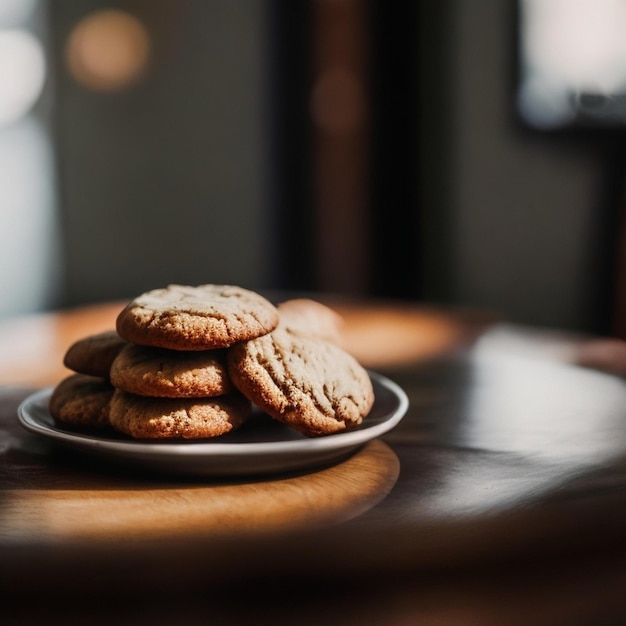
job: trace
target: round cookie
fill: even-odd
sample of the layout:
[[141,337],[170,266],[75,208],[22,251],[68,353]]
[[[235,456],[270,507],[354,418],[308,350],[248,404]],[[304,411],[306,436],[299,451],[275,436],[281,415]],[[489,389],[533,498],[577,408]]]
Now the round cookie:
[[82,338],[72,344],[65,354],[63,362],[67,368],[79,373],[97,377],[108,378],[111,365],[114,359],[126,343],[114,329]]
[[344,431],[359,425],[371,409],[374,399],[374,394],[371,381],[365,369],[349,354],[336,345],[316,338],[305,337],[280,327],[270,334],[232,347],[228,353],[229,374],[234,385],[256,405],[275,419],[288,425],[307,436],[318,436]]
[[107,379],[78,374],[72,374],[61,381],[53,390],[49,403],[49,409],[52,416],[58,424],[72,428],[105,430],[110,428],[109,417],[109,411],[110,401],[114,392],[114,388]]
[[133,344],[127,344],[120,352],[111,366],[111,382],[117,389],[143,396],[160,397],[182,397],[193,398],[223,395],[231,391],[232,387],[227,371],[225,354],[224,350],[188,351],[176,351]]
[[176,350],[203,350],[227,347],[237,342],[252,339],[272,331],[280,321],[276,307],[259,294],[236,286],[210,284],[197,286],[170,285],[165,288],[147,292],[132,300],[119,314],[116,323],[118,334],[128,341],[139,344]]
[[228,433],[241,425],[250,413],[251,407],[249,400],[237,393],[213,398],[191,399],[154,398],[139,396],[116,390],[111,401],[110,414],[110,422],[115,429],[135,439],[187,439],[185,440],[212,438]]
[[343,324],[343,318],[335,311],[322,303],[306,298],[295,298],[280,303],[277,307],[280,317],[281,326],[304,335],[320,338],[341,345],[341,332]]

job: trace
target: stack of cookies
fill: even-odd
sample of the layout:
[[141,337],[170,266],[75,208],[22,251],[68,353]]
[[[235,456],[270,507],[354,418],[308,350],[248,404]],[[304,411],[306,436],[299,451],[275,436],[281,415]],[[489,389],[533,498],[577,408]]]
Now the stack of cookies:
[[49,402],[50,413],[58,424],[68,427],[98,431],[106,431],[111,429],[109,417],[109,405],[115,390],[110,381],[110,370],[112,363],[125,344],[116,331],[111,330],[96,335],[92,335],[79,340],[68,349],[64,357],[64,365],[75,373],[61,381],[54,389]]
[[130,302],[117,317],[116,330],[84,338],[68,349],[63,363],[75,373],[59,383],[50,398],[50,412],[61,426],[112,429],[136,439],[193,440],[212,438],[232,431],[248,419],[253,405],[306,436],[319,436],[358,427],[373,405],[374,395],[368,373],[340,346],[341,318],[328,307],[308,299],[290,300],[276,306],[257,293],[234,286],[218,285],[185,286],[172,285],[145,293]]

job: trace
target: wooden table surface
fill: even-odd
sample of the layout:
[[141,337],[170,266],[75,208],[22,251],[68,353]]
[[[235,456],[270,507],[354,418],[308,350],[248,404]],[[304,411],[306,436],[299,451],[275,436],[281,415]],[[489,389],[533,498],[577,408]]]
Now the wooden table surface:
[[333,303],[346,319],[345,345],[367,365],[397,381],[411,398],[408,414],[398,427],[340,464],[307,474],[250,481],[191,481],[136,475],[65,452],[21,428],[16,419],[17,405],[33,390],[60,380],[62,353],[75,338],[110,327],[120,305],[115,303],[0,322],[0,623],[127,624],[213,623],[228,624],[614,624],[626,619],[626,385],[626,350],[621,342],[533,330],[495,322],[484,323],[475,316],[391,303]]

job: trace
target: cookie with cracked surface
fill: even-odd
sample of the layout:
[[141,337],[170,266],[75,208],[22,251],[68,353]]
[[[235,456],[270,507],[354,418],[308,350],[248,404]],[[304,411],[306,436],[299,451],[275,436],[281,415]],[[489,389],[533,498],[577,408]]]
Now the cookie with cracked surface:
[[186,398],[156,398],[144,397],[116,390],[111,401],[110,414],[110,421],[113,427],[120,432],[136,439],[171,440],[190,440],[212,438],[231,432],[242,424],[250,413],[251,405],[249,400],[237,393],[211,398],[190,399]]
[[280,325],[298,333],[326,340],[341,346],[342,336],[343,318],[331,308],[314,300],[306,298],[295,298],[279,303],[277,307],[280,317]]
[[138,395],[154,397],[183,397],[194,398],[224,395],[232,390],[226,367],[225,350],[179,351],[137,345],[128,343],[118,354],[111,367],[111,382],[118,389]]
[[222,348],[269,333],[276,327],[279,321],[279,315],[275,306],[260,294],[236,286],[207,284],[198,286],[170,285],[165,288],[152,290],[139,296],[129,303],[119,314],[116,321],[117,330],[121,337],[132,343],[176,350],[204,350]]
[[308,436],[320,436],[348,430],[359,425],[371,409],[374,399],[372,384],[367,372],[353,357],[338,346],[320,339],[303,336],[280,327],[270,334],[232,347],[228,352],[228,364],[231,380],[236,387],[256,405],[275,419]]
[[89,376],[77,373],[69,376],[60,381],[54,389],[49,400],[49,409],[52,416],[59,425],[77,429],[96,430],[105,430],[110,429],[109,414],[110,402],[114,392],[114,388],[108,379]]
[[115,330],[111,330],[87,336],[78,340],[69,347],[64,356],[63,362],[66,367],[75,372],[97,377],[108,378],[112,362],[126,343]]

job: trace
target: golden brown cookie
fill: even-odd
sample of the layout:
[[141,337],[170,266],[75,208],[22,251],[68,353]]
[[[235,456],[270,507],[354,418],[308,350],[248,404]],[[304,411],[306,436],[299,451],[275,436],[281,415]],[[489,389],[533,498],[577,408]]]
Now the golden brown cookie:
[[227,372],[225,350],[187,351],[178,351],[128,344],[120,352],[111,366],[111,381],[114,386],[126,392],[144,396],[161,397],[184,397],[193,398],[223,395],[231,391],[232,387]]
[[249,414],[251,407],[249,400],[239,394],[233,394],[212,398],[189,399],[155,398],[144,397],[126,393],[120,390],[116,390],[111,401],[110,422],[115,429],[135,439],[161,439],[165,440],[180,439],[200,439],[211,438],[228,433],[241,425]]
[[52,416],[58,424],[72,428],[101,430],[110,428],[109,417],[109,408],[114,389],[108,379],[93,377],[81,374],[72,374],[61,381],[53,390],[49,403],[49,409]]
[[359,425],[370,410],[374,400],[374,393],[370,379],[365,369],[350,355],[334,344],[316,338],[306,337],[280,327],[270,334],[232,347],[228,352],[229,374],[234,385],[255,404],[274,418],[309,436],[324,435],[347,430]]
[[342,336],[343,318],[335,311],[329,307],[312,299],[302,298],[295,298],[280,303],[277,307],[280,317],[280,325],[304,335],[321,338],[341,346]]
[[279,315],[274,305],[257,293],[236,286],[220,285],[206,285],[194,286],[171,285],[166,288],[146,292],[129,303],[118,316],[116,325],[119,334],[128,341],[139,344],[178,350],[203,350],[227,347],[237,342],[251,339],[266,334],[275,328],[279,321]]
[[76,372],[92,376],[108,378],[111,365],[114,359],[126,343],[114,329],[82,338],[71,345],[65,354],[63,362],[66,367]]

